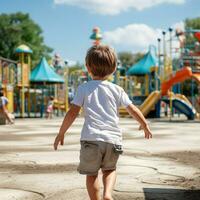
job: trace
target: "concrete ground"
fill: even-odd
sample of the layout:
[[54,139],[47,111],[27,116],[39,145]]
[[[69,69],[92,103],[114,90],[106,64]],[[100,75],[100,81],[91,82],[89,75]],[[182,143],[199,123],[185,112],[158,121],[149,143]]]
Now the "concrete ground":
[[[124,153],[120,158],[117,171],[118,175],[116,184],[113,195],[115,200],[200,200],[200,122],[178,121],[169,122],[165,121],[151,121],[150,124],[153,134],[153,139],[147,141],[143,137],[143,132],[138,131],[138,124],[130,118],[121,118],[120,123],[123,132],[124,144]],[[53,146],[54,138],[58,132],[62,118],[55,118],[51,120],[41,119],[17,119],[15,125],[10,125],[0,126],[0,200],[88,200],[85,184],[85,176],[78,174],[76,170],[79,159],[79,142],[80,132],[83,122],[83,118],[78,118],[68,132],[65,139],[65,146],[61,147],[58,151],[53,151]]]

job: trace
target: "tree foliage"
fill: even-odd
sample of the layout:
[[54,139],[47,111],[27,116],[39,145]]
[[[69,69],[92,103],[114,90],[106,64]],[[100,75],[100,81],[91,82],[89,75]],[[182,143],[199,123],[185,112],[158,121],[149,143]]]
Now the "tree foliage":
[[32,58],[33,62],[38,62],[38,61],[42,56],[46,56],[48,60],[49,56],[49,53],[51,53],[53,49],[49,47],[44,44],[44,39],[42,35],[42,30],[39,25],[34,22],[29,16],[29,14],[26,14],[19,12],[12,14],[1,14],[0,17],[0,56],[7,58],[13,59],[17,59],[17,58],[14,52],[15,48],[22,44],[28,45],[33,51],[33,53]]
[[200,29],[200,17],[191,19],[187,18],[185,21],[185,28],[188,29]]
[[[199,29],[200,31],[200,17],[197,18],[190,19],[186,19],[185,22],[185,29],[188,30],[195,29]],[[195,39],[193,35],[194,34],[186,34],[186,47],[190,49],[194,50],[194,46],[197,41],[196,37]],[[184,82],[182,87],[183,91],[184,94],[188,96],[192,96],[192,87],[191,80],[188,80]],[[198,86],[196,82],[194,82],[193,85],[193,93],[194,95],[198,94]]]
[[[195,29],[199,29],[200,31],[200,17],[196,18],[190,19],[186,19],[184,25],[185,23],[185,29],[188,30]],[[190,50],[194,45],[194,43],[198,40],[194,38],[193,34],[186,34],[186,46],[188,46]]]
[[69,74],[75,71],[80,70],[84,71],[85,67],[81,64],[78,62],[77,63],[72,66],[71,65],[68,69],[70,70],[68,72]]
[[130,52],[119,52],[118,54],[118,58],[120,61],[122,66],[126,67],[127,68],[128,68],[140,60],[144,55],[145,54],[139,53],[134,54]]

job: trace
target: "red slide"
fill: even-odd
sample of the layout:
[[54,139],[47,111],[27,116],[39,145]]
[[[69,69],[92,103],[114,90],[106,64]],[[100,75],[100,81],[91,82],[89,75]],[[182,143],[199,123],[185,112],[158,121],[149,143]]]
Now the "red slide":
[[193,74],[192,75],[192,71],[190,67],[185,67],[181,69],[182,70],[177,71],[175,75],[171,78],[168,80],[163,82],[161,86],[161,89],[162,95],[167,95],[168,90],[174,85],[178,83],[182,82],[189,78],[191,78]]

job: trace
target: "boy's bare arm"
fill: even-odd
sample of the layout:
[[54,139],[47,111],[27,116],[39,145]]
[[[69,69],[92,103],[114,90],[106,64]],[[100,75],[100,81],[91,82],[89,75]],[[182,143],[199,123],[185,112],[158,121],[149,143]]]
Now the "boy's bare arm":
[[137,107],[132,104],[130,105],[126,108],[129,114],[140,123],[140,128],[138,129],[143,129],[145,134],[145,138],[150,139],[148,138],[152,138],[152,134],[149,128],[145,118],[144,117],[142,113]]
[[82,107],[77,106],[73,104],[72,105],[69,110],[65,116],[65,117],[60,128],[59,133],[55,139],[54,145],[54,149],[57,150],[57,147],[59,143],[62,145],[64,144],[64,136],[69,127],[70,127],[78,115],[81,108]]

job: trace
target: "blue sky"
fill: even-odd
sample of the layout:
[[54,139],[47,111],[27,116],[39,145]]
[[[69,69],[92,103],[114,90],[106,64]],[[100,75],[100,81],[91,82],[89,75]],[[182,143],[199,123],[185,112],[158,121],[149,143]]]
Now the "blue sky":
[[134,52],[147,50],[149,44],[155,44],[157,38],[163,29],[166,29],[171,26],[177,27],[182,27],[182,21],[186,18],[200,17],[200,0],[108,0],[39,0],[0,0],[0,13],[11,13],[19,11],[29,13],[31,18],[37,22],[42,28],[46,44],[51,47],[65,59],[75,61],[84,62],[85,53],[92,43],[89,39],[93,26],[99,26],[104,36],[104,43],[109,44],[115,47],[116,51],[132,51]]

